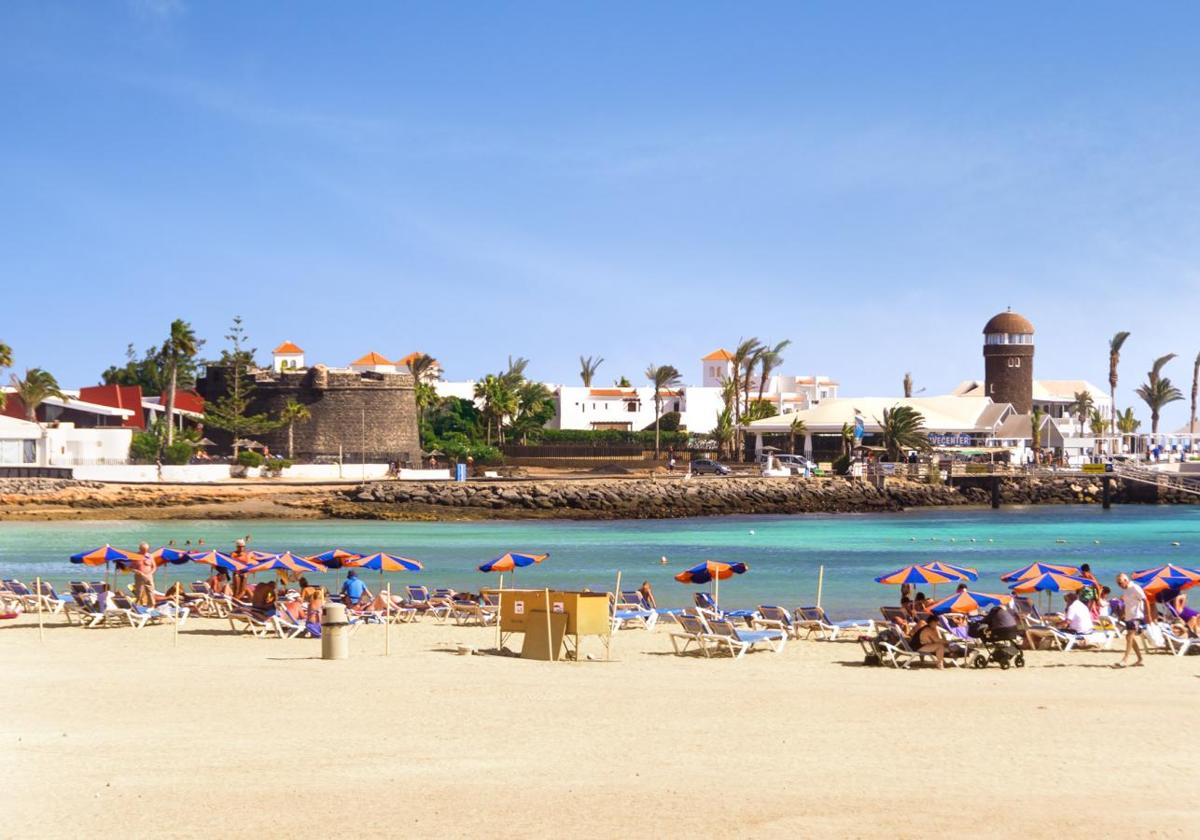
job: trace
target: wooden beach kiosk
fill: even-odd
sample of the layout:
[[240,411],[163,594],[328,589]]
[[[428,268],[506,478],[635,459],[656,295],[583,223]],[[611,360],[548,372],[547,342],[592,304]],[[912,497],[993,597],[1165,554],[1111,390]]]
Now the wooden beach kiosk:
[[581,659],[580,648],[584,636],[599,636],[608,659],[611,635],[611,617],[608,593],[539,589],[535,590],[503,590],[500,614],[500,636],[502,648],[513,634],[520,633],[524,635],[521,658],[554,661],[564,658],[564,650],[570,652],[576,660]]

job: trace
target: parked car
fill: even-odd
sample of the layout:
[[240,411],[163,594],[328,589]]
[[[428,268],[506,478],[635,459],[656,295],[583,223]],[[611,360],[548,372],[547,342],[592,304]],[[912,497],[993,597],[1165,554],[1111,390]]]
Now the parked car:
[[731,473],[730,468],[716,461],[709,459],[697,459],[690,462],[691,473],[701,475],[708,474],[725,476]]
[[[804,475],[806,471],[810,474],[817,469],[816,464],[803,455],[783,453],[774,453],[774,457],[780,468],[788,469],[792,474]],[[765,466],[769,457],[769,453],[759,453],[758,462],[760,466]]]

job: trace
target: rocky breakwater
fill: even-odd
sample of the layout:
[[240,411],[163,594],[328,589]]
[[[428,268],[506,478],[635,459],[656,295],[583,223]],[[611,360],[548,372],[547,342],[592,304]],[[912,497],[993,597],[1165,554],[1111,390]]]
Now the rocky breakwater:
[[984,492],[890,480],[882,490],[862,480],[740,478],[547,480],[541,481],[448,483],[379,482],[347,490],[328,505],[327,513],[335,517],[386,519],[507,518],[640,519],[742,514],[899,511],[907,507],[982,504],[988,498]]

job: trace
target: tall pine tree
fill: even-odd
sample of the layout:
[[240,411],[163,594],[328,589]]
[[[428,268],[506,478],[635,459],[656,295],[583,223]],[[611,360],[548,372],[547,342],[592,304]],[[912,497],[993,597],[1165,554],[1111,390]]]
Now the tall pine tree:
[[254,357],[255,349],[245,347],[247,339],[241,316],[235,316],[229,333],[225,337],[231,344],[231,349],[223,350],[219,366],[228,370],[224,395],[205,404],[204,422],[206,426],[229,432],[234,440],[233,454],[236,459],[238,452],[237,440],[252,435],[265,433],[280,427],[281,423],[265,413],[248,414],[255,392],[253,372],[257,367]]

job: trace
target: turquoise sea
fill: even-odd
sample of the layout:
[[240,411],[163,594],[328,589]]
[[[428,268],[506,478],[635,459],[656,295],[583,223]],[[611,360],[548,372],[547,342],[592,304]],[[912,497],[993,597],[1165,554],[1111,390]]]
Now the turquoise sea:
[[[673,574],[704,558],[747,561],[750,572],[721,583],[721,604],[729,607],[776,603],[791,607],[815,600],[819,566],[825,567],[823,601],[834,616],[860,613],[897,600],[896,589],[874,583],[872,578],[899,566],[936,559],[979,568],[981,591],[1005,591],[997,576],[1034,560],[1090,564],[1101,581],[1111,581],[1117,572],[1171,562],[1200,567],[1200,507],[1120,506],[1106,512],[1094,506],[914,511],[897,514],[750,516],[673,520],[594,522],[561,521],[406,523],[335,520],[311,521],[221,521],[0,523],[0,577],[30,581],[38,574],[60,585],[71,579],[100,579],[104,571],[68,563],[69,554],[107,543],[131,549],[144,539],[154,546],[204,539],[206,545],[229,551],[236,537],[250,535],[253,548],[309,554],[336,546],[359,552],[382,550],[422,560],[424,572],[391,576],[394,589],[408,582],[475,590],[497,581],[474,570],[476,565],[508,549],[550,553],[547,562],[518,572],[517,585],[611,589],[619,569],[626,589],[650,580],[661,605],[689,604],[693,588],[673,581]],[[202,578],[208,567],[164,566],[159,582]],[[338,576],[315,576],[335,585]]]

